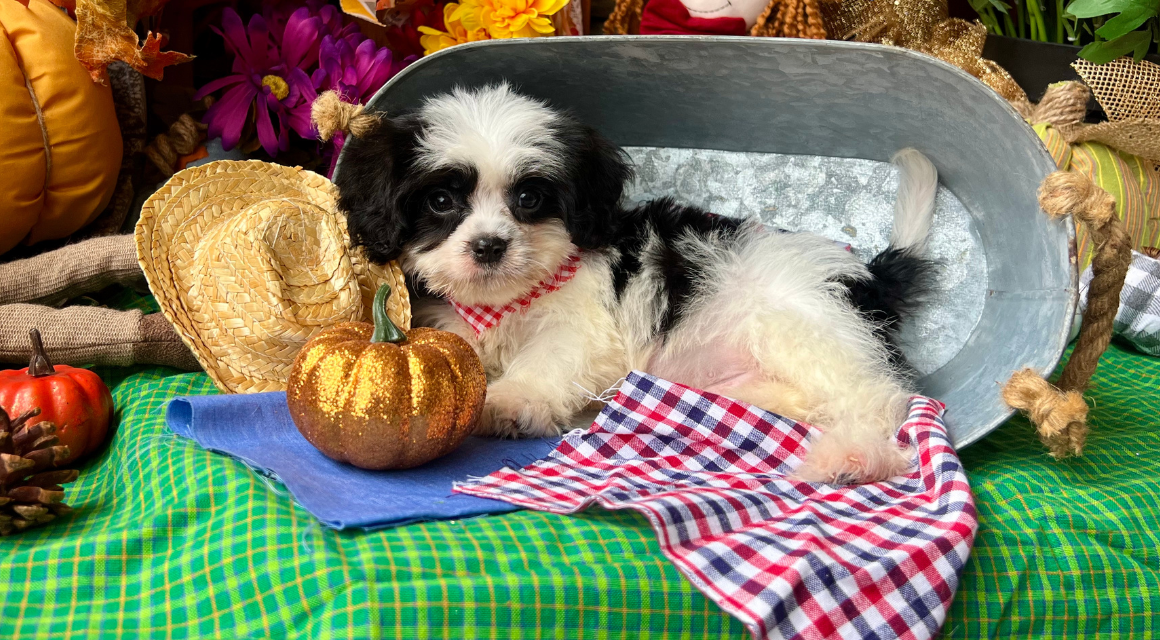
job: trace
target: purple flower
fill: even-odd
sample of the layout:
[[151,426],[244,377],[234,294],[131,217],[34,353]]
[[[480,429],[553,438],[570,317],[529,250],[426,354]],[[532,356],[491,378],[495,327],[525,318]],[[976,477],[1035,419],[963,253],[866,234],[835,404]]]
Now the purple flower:
[[[308,0],[304,3],[294,0],[285,0],[271,5],[267,5],[262,14],[270,26],[271,36],[277,46],[281,46],[284,28],[292,14],[302,8],[308,9],[310,13],[320,19],[319,38],[329,35],[339,38],[359,32],[358,25],[348,19],[337,7],[324,3],[320,0]],[[317,54],[317,41],[307,58],[315,61]]]
[[[356,104],[365,104],[386,82],[418,57],[410,56],[401,60],[397,59],[388,47],[376,47],[376,43],[357,32],[340,37],[327,35],[322,38],[319,50],[319,67],[312,75],[313,87],[319,92],[335,90],[343,101]],[[329,177],[333,172],[333,168],[344,142],[344,136],[340,132],[333,138]]]
[[[259,15],[253,15],[245,27],[239,15],[228,7],[223,13],[221,29],[214,29],[224,38],[226,46],[235,56],[232,68],[233,74],[206,84],[195,94],[195,100],[221,89],[226,89],[221,98],[211,106],[204,117],[210,138],[221,136],[224,149],[229,150],[237,145],[251,110],[256,113],[256,128],[261,145],[271,157],[288,148],[290,128],[306,139],[315,135],[310,119],[310,106],[317,94],[307,71],[316,64],[322,18],[312,15],[309,7],[301,7],[271,34],[266,19]],[[273,119],[278,122],[278,133],[274,130]]]
[[415,55],[401,60],[396,59],[388,47],[377,47],[372,40],[363,38],[359,33],[341,38],[323,36],[319,52],[319,68],[313,73],[312,80],[317,91],[336,90],[346,102],[365,104],[385,82],[415,60]]

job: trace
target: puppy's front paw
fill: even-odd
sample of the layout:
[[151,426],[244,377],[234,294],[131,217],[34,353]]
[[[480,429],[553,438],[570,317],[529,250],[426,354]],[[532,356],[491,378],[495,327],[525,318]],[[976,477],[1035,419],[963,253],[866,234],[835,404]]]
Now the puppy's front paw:
[[506,438],[526,438],[559,435],[560,431],[554,420],[551,409],[545,404],[528,399],[497,385],[489,387],[483,411],[474,433],[477,435]]
[[906,472],[911,467],[913,450],[899,448],[894,438],[848,440],[839,432],[825,432],[812,446],[803,464],[794,474],[797,478],[810,482],[820,482],[836,484],[863,483],[882,481]]

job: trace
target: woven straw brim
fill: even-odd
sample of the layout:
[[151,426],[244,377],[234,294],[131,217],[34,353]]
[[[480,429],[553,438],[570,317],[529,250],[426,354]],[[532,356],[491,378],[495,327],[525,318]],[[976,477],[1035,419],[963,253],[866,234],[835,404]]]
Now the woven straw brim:
[[322,330],[343,321],[371,321],[371,303],[380,284],[388,284],[392,290],[387,307],[389,316],[401,329],[410,329],[411,309],[403,275],[397,263],[375,266],[350,247],[345,218],[337,211],[335,186],[323,177],[308,171],[257,161],[219,161],[178,172],[144,204],[135,234],[139,260],[151,290],[165,314],[218,387],[224,392],[245,393],[285,390],[293,359],[305,343]]

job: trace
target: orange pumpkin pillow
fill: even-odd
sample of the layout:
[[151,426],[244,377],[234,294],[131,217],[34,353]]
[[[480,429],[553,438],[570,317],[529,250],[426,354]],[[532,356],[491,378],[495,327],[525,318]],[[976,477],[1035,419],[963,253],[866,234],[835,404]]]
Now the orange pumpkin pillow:
[[0,124],[0,193],[4,198],[0,211],[0,255],[23,241],[28,244],[67,237],[97,217],[108,203],[114,190],[122,156],[122,142],[109,86],[94,83],[74,55],[75,23],[61,10],[45,0],[30,0],[27,8],[19,2],[0,1]]

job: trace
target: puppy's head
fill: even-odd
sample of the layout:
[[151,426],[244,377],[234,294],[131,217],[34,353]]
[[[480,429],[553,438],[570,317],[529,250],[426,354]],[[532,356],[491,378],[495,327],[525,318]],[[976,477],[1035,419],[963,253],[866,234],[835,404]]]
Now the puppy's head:
[[468,304],[502,304],[518,297],[552,274],[576,247],[593,250],[615,239],[621,194],[632,173],[619,149],[573,119],[502,85],[473,91],[459,90],[427,101],[415,114],[383,119],[374,131],[347,142],[341,174],[336,178],[340,207],[346,212],[353,241],[366,247],[370,259],[380,263],[399,257],[406,272],[420,278],[431,291]]

